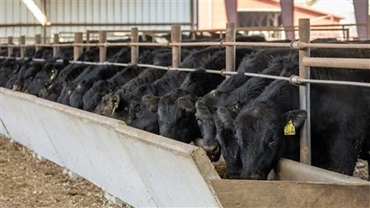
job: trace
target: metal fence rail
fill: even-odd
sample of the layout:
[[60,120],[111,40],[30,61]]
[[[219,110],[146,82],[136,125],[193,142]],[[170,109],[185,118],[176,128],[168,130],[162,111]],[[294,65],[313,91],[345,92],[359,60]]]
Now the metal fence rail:
[[[26,44],[23,38],[19,45],[14,45],[12,36],[8,38],[8,43],[1,47],[7,47],[8,53],[8,57],[0,57],[1,58],[10,58],[14,47],[20,47],[22,51],[27,47],[35,46],[37,51],[40,47],[54,47],[54,56],[57,56],[59,47],[74,47],[74,60],[69,63],[81,64],[100,65],[127,66],[131,64],[137,64],[138,56],[138,46],[145,46],[171,47],[173,52],[172,67],[165,67],[142,64],[137,65],[141,67],[148,67],[167,70],[193,71],[196,69],[189,69],[177,68],[181,61],[179,56],[181,47],[194,46],[213,46],[226,47],[226,68],[220,71],[210,70],[205,71],[209,73],[215,73],[223,75],[230,75],[235,74],[235,46],[266,47],[288,47],[299,50],[299,63],[300,69],[299,76],[283,77],[259,74],[251,73],[243,73],[247,76],[253,76],[274,79],[278,79],[288,81],[293,84],[300,85],[300,108],[307,111],[308,114],[307,119],[301,133],[301,162],[309,164],[311,160],[310,131],[310,84],[324,84],[347,85],[365,87],[370,87],[370,83],[343,81],[310,79],[309,75],[310,67],[352,68],[357,69],[370,70],[370,59],[347,59],[310,57],[310,48],[331,48],[354,49],[370,49],[370,44],[342,44],[310,43],[310,26],[309,19],[301,19],[299,27],[300,40],[289,43],[243,42],[235,42],[235,24],[227,24],[226,35],[226,41],[214,42],[181,42],[181,29],[178,25],[173,27],[171,33],[172,38],[170,43],[156,43],[138,42],[138,32],[137,28],[132,28],[130,37],[132,41],[125,43],[113,43],[107,42],[106,32],[99,32],[99,43],[83,43],[82,37],[83,33],[75,33],[75,39],[74,43],[61,44],[54,35],[54,44],[41,44],[41,40],[34,44]],[[106,62],[106,49],[113,46],[131,47],[131,63],[127,64]],[[76,61],[81,54],[83,47],[99,47],[100,51],[100,63]],[[24,58],[24,50],[21,54],[21,58]],[[44,61],[37,59],[32,59],[36,61]]]

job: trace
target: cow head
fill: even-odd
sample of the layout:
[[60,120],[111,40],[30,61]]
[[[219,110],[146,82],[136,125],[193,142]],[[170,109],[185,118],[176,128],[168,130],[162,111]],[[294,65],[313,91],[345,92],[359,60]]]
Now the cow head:
[[160,99],[158,107],[158,119],[160,134],[167,137],[184,142],[188,143],[192,141],[201,135],[195,121],[195,103],[198,97],[194,95],[190,94],[186,91],[180,89],[176,89],[167,94]]
[[240,148],[237,142],[235,135],[234,120],[237,115],[234,111],[229,109],[225,107],[218,107],[217,111],[214,118],[217,131],[216,138],[219,143],[221,148],[221,152],[226,162],[226,172],[229,178],[240,178],[241,168],[242,170],[242,164],[240,154]]
[[148,95],[144,95],[141,99],[132,99],[130,102],[129,110],[129,114],[127,124],[133,127],[140,129],[157,134],[159,134],[158,118],[157,109],[159,97],[155,96],[151,94],[146,94]]
[[195,106],[196,108],[196,112],[195,117],[196,115],[197,124],[200,130],[203,140],[203,148],[206,152],[211,161],[218,161],[221,155],[220,146],[216,138],[216,127],[214,119],[214,114],[216,109],[216,101],[217,99],[215,90],[214,90],[197,101]]
[[250,107],[238,115],[234,123],[237,140],[240,147],[243,166],[241,173],[241,178],[263,180],[267,179],[267,175],[275,166],[281,157],[288,142],[293,139],[298,140],[298,129],[304,121],[306,116],[306,112],[302,110],[295,110],[282,114],[270,107],[261,105]]

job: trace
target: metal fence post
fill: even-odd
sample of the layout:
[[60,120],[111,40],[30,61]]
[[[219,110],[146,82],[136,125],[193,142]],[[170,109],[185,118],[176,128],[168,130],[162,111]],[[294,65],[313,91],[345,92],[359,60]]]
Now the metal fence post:
[[12,57],[11,56],[13,52],[13,47],[10,46],[13,45],[13,37],[8,37],[8,57]]
[[[91,33],[88,29],[86,32],[86,43],[89,44],[90,42],[90,33]],[[88,46],[87,45],[86,50],[90,50],[90,46]]]
[[26,44],[26,37],[24,36],[20,36],[19,40],[20,52],[20,58],[25,58],[25,51],[27,49],[23,46]]
[[[179,46],[172,46],[172,67],[177,68],[179,67],[179,63],[181,62],[181,47]],[[181,27],[178,25],[173,25],[171,29],[171,42],[174,43],[180,43],[181,41]]]
[[[226,46],[226,65],[225,67],[226,71],[235,71],[235,45],[233,46]],[[235,23],[227,23],[226,26],[226,42],[235,42]]]
[[[57,46],[53,46],[53,57],[57,57],[59,54],[59,47]],[[53,43],[55,44],[59,44],[59,34],[57,33],[56,32],[53,36]]]
[[[307,164],[311,164],[311,123],[310,100],[310,84],[306,83],[305,85],[299,85],[300,105],[300,109],[307,111],[307,116],[306,120],[303,125],[300,132],[301,137],[300,140],[300,162]],[[303,63],[303,59],[310,56],[310,48],[301,48],[299,51],[299,75],[301,78],[308,79],[310,78],[310,67],[305,66]],[[310,43],[310,23],[309,19],[299,19],[299,41],[303,43]]]
[[[138,55],[139,57],[138,51],[138,47],[137,45],[135,46],[131,46],[131,64],[137,64],[138,62]],[[130,38],[132,43],[137,43],[138,41],[138,28],[132,28],[131,31]]]
[[[101,63],[105,62],[106,61],[106,57],[107,47],[105,46],[100,46],[99,51],[99,59]],[[99,42],[100,44],[105,43],[106,43],[107,39],[107,35],[106,31],[99,31]]]
[[[35,37],[35,44],[41,44],[42,42],[42,38],[41,34],[36,34]],[[35,51],[37,51],[41,49],[41,47],[40,46],[36,46],[35,49]]]
[[[80,56],[82,53],[82,48],[83,50],[82,46],[76,46],[75,44],[74,48],[74,61],[78,61],[77,60]],[[82,32],[78,32],[74,34],[74,43],[77,44],[79,44],[83,42],[83,36]]]

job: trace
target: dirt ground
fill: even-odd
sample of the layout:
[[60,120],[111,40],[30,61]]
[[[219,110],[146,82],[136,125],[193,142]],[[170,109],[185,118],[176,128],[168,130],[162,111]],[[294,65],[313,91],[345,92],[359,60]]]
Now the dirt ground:
[[32,156],[31,152],[22,146],[16,143],[11,143],[9,139],[0,138],[0,208],[39,208],[43,207],[52,208],[68,208],[72,207],[85,208],[113,208],[132,207],[128,205],[121,205],[113,204],[104,198],[104,192],[99,188],[84,179],[71,180],[67,174],[63,174],[62,168],[49,161],[42,161],[38,160]]

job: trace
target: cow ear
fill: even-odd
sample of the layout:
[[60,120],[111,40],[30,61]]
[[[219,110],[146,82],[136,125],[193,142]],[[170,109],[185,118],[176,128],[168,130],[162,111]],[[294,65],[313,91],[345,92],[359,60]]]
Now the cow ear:
[[219,119],[225,127],[229,127],[229,128],[233,126],[234,121],[235,117],[232,113],[231,111],[224,107],[219,107],[217,110],[217,115]]
[[191,98],[184,96],[177,98],[177,103],[179,107],[185,110],[187,111],[185,112],[195,113],[195,103]]
[[195,104],[197,114],[205,116],[212,116],[212,114],[209,108],[209,106],[208,106],[204,103],[198,100],[196,103],[196,106]]
[[158,103],[159,97],[157,96],[155,96],[151,94],[147,94],[142,97],[142,100],[145,105],[149,106],[149,110],[152,112],[157,112],[158,108]]
[[210,93],[211,96],[214,97],[218,97],[219,96],[219,92],[216,88],[214,91],[213,89]]
[[286,123],[285,127],[284,128],[284,135],[295,135],[296,133],[296,129],[300,128],[304,122],[307,116],[307,112],[304,110],[292,110],[294,111],[290,111],[284,114],[284,120]]

